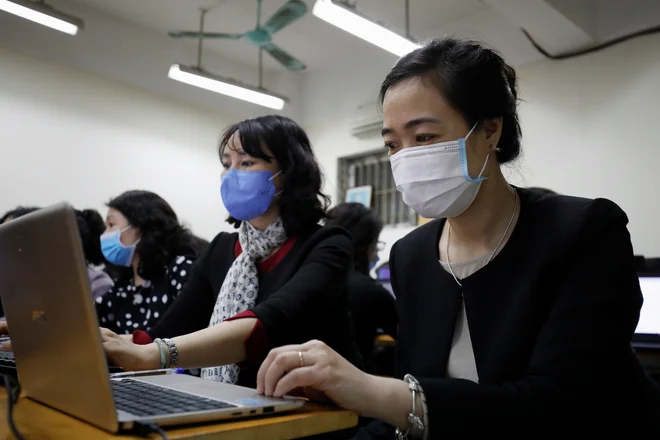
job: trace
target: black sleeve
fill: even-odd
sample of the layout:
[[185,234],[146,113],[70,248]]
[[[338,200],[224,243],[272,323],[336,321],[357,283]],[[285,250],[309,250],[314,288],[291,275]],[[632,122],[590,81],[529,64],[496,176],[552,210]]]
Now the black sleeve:
[[[396,377],[402,379],[409,370],[408,357],[406,351],[406,344],[402,343],[396,343]],[[400,298],[403,294],[397,283],[395,272],[396,251],[398,242],[392,246],[390,253],[389,265],[391,269],[391,285],[397,299]],[[404,333],[406,329],[399,326],[396,333],[396,341],[402,340],[400,341],[411,340],[406,338]],[[397,320],[400,312],[397,306]]]
[[[210,280],[210,271],[213,252],[222,233],[209,246],[201,258],[192,264],[186,262],[190,260],[176,260],[169,271],[174,284],[170,284],[170,292],[176,298],[160,320],[147,333],[153,338],[176,337],[197,331],[207,327],[212,314],[215,302]],[[178,265],[176,261],[181,261]]]
[[[418,378],[426,395],[429,418],[429,438],[440,438],[444,432],[469,431],[477,421],[478,429],[496,433],[532,427],[536,432],[551,431],[557,422],[561,424],[594,411],[593,407],[613,399],[607,384],[626,379],[629,345],[637,323],[642,300],[637,277],[634,270],[632,245],[626,228],[627,218],[624,212],[611,202],[602,199],[589,202],[580,218],[575,241],[567,245],[560,287],[552,301],[548,317],[540,328],[525,377],[499,385],[485,385],[459,379]],[[606,405],[599,405],[601,415],[607,417]],[[400,362],[404,372],[407,364]]]
[[310,251],[294,276],[275,293],[270,296],[263,302],[255,306],[252,311],[264,326],[270,346],[279,346],[291,339],[290,333],[294,330],[296,323],[300,322],[306,315],[321,316],[337,302],[341,299],[339,295],[345,295],[349,270],[351,264],[352,246],[352,241],[347,232],[338,228],[327,228],[320,233],[325,234]]

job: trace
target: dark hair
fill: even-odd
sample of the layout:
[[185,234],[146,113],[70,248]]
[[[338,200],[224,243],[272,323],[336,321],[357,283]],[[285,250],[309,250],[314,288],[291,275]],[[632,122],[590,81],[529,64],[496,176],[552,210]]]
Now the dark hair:
[[100,237],[103,233],[105,229],[105,225],[102,217],[97,210],[90,209],[84,210],[75,210],[75,214],[82,243],[85,257],[88,263],[95,265],[102,265],[105,261],[101,250],[100,241]]
[[42,208],[31,206],[33,207],[19,206],[14,209],[7,212],[0,218],[0,224],[4,223],[10,219],[15,219],[41,209]]
[[539,187],[529,187],[528,189],[537,191],[541,192],[545,194],[557,195],[558,193],[553,190],[547,188]]
[[357,271],[367,274],[369,270],[369,254],[371,249],[377,245],[378,239],[383,228],[383,222],[374,210],[370,209],[359,203],[352,202],[340,204],[335,207],[328,212],[328,218],[325,224],[327,226],[338,226],[347,230],[351,235],[353,239],[354,249],[354,264]]
[[197,236],[193,236],[193,243],[195,244],[196,250],[197,255],[201,255],[206,252],[210,244],[208,240],[202,238]]
[[[262,143],[266,145],[280,166],[284,181],[281,195],[279,196],[280,216],[288,236],[293,236],[304,229],[317,224],[325,217],[330,198],[321,192],[322,182],[322,175],[307,135],[297,123],[285,116],[269,115],[242,121],[227,128],[223,134],[220,142],[219,153],[221,157],[232,135],[238,132],[243,149],[248,155],[270,162],[274,159],[262,151]],[[228,222],[238,228],[242,222],[230,216]]]
[[[167,266],[173,258],[179,255],[188,256],[196,255],[192,234],[180,224],[174,211],[166,201],[155,193],[147,191],[133,190],[124,193],[108,202],[107,206],[121,212],[127,219],[130,225],[140,229],[141,237],[136,249],[139,259],[138,274],[149,281],[158,281],[164,274]],[[123,270],[121,276],[126,276],[131,273]]]
[[381,86],[380,93],[381,105],[389,88],[407,79],[418,77],[429,77],[437,86],[447,102],[461,114],[471,128],[477,122],[480,127],[483,121],[503,117],[501,137],[498,146],[497,159],[501,164],[513,161],[520,155],[521,145],[521,131],[517,111],[516,73],[514,69],[506,63],[500,54],[480,43],[449,38],[432,40],[420,48],[402,57],[390,71]]

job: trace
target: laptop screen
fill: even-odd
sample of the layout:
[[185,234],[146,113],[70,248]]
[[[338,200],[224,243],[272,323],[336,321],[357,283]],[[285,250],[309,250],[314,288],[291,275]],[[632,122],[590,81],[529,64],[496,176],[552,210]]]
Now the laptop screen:
[[643,295],[644,301],[640,314],[639,321],[635,333],[638,334],[648,334],[660,336],[660,276],[650,277],[643,276],[639,278],[641,290]]

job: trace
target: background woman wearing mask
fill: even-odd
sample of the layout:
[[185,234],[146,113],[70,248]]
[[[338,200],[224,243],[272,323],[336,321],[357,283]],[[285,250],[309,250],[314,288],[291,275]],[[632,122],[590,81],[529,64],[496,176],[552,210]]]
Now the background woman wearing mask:
[[113,199],[108,204],[109,209],[106,219],[106,230],[100,240],[103,255],[117,273],[114,287],[106,294],[96,299],[97,312],[101,325],[118,333],[128,334],[138,329],[148,329],[154,326],[174,302],[190,275],[196,248],[191,233],[179,223],[176,214],[167,202],[156,194],[146,191],[128,191]]
[[369,271],[378,258],[378,240],[383,227],[382,221],[374,211],[359,203],[342,203],[329,211],[326,226],[337,226],[346,229],[352,236],[354,247],[354,252],[353,256],[354,266],[349,276],[348,284],[350,309],[355,331],[355,338],[364,361],[366,371],[371,372],[383,369],[390,370],[391,366],[374,366],[374,359],[375,339],[378,334],[378,330],[383,330],[388,335],[396,338],[397,317],[396,302],[393,296],[369,275]]
[[229,222],[238,227],[238,233],[221,233],[210,244],[204,256],[198,261],[183,292],[162,320],[146,332],[134,334],[136,345],[106,330],[102,332],[106,352],[115,364],[130,370],[177,366],[188,368],[211,367],[202,369],[203,378],[255,387],[257,369],[270,348],[286,344],[301,343],[312,338],[322,339],[353,363],[359,363],[359,355],[353,339],[346,288],[352,249],[350,236],[340,228],[323,228],[318,224],[326,215],[327,197],[321,193],[322,177],[306,133],[293,120],[278,116],[266,116],[234,124],[222,136],[219,151],[223,168],[221,190],[222,200],[230,215]]
[[[390,267],[399,310],[398,379],[371,376],[359,371],[322,343],[314,342],[272,350],[258,373],[258,391],[279,396],[303,385],[320,391],[340,405],[399,428],[413,437],[440,438],[447,433],[588,432],[592,434],[618,430],[652,432],[659,419],[658,391],[642,369],[630,345],[642,301],[625,214],[616,204],[604,199],[591,200],[539,193],[510,186],[499,168],[519,156],[521,135],[516,108],[516,74],[497,53],[476,43],[447,39],[433,41],[402,58],[386,77],[381,89],[384,114],[383,137],[390,154],[394,179],[406,203],[425,218],[438,218],[403,237],[392,249]],[[361,433],[366,438],[392,438],[394,430],[381,424]]]

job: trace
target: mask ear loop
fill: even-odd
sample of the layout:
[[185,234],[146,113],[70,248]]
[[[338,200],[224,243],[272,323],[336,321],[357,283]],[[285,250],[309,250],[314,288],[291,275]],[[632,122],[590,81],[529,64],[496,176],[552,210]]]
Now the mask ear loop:
[[[490,151],[487,155],[481,170],[478,176],[475,180],[480,181],[478,180],[483,180],[488,179],[482,177],[484,171],[488,163],[489,155],[490,157]],[[474,124],[474,125],[468,133],[465,138],[466,141],[477,126],[478,122]],[[495,147],[491,144],[490,147],[493,150],[497,152],[501,151],[500,149]]]
[[476,122],[465,137],[464,139],[467,141],[467,140],[470,136],[472,133],[476,128],[479,122]]
[[271,177],[270,176],[269,181],[272,181],[273,180],[284,171],[281,170],[279,171]]
[[476,128],[479,122],[476,122],[473,126],[465,137],[466,138],[459,138],[459,142],[461,159],[461,168],[464,176],[467,181],[475,183],[483,181],[488,178],[482,176],[488,162],[489,152],[479,175],[475,178],[471,178],[468,172],[467,163],[466,142],[469,137]]
[[136,246],[140,243],[141,239],[142,238],[138,238],[138,240],[134,243],[131,245],[124,245],[121,241],[121,234],[126,231],[134,227],[132,225],[128,225],[128,226],[124,228],[119,231],[119,243],[122,247],[127,248],[133,247],[135,249]]
[[[269,181],[271,181],[273,180],[284,171],[282,170],[280,170],[270,178],[269,177]],[[281,191],[275,193],[273,196],[274,197],[282,194],[283,192],[283,190],[279,190]]]
[[[482,178],[482,175],[485,169],[488,162],[489,156],[490,156],[490,152],[488,153],[483,166],[478,177],[476,178],[478,179]],[[490,150],[493,151],[495,151],[497,153],[501,152],[501,148],[496,147],[491,144],[490,146]]]
[[483,177],[482,176],[488,163],[489,155],[490,157],[490,151],[487,155],[481,170],[477,178],[478,179],[483,180],[488,179]]

